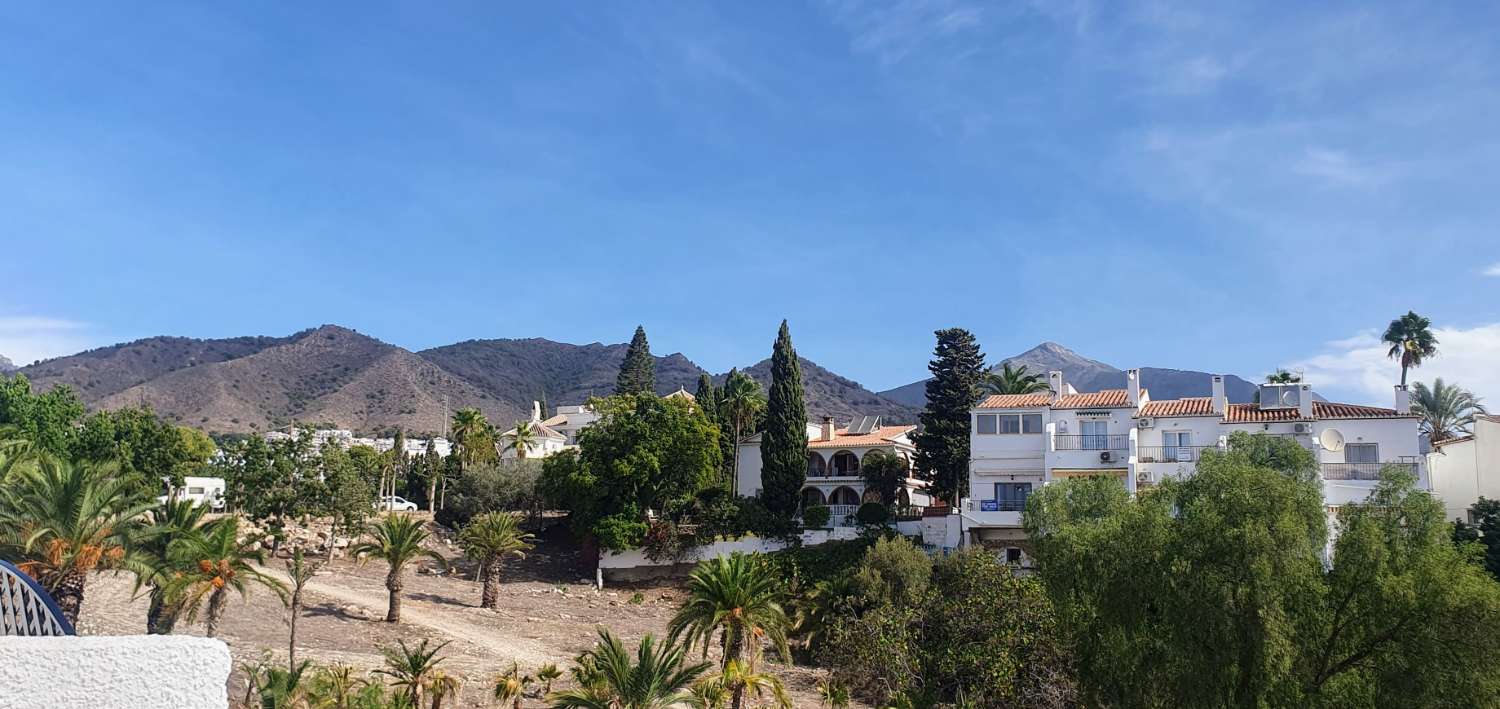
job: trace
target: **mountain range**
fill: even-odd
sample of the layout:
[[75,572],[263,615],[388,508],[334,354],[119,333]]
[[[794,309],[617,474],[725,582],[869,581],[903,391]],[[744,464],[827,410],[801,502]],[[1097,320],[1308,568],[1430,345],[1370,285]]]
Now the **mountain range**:
[[16,365],[8,358],[3,355],[0,355],[0,373],[5,373],[17,369]]
[[[102,410],[145,404],[174,421],[217,433],[248,433],[285,427],[295,422],[377,433],[398,428],[414,433],[442,432],[449,412],[462,407],[478,408],[500,426],[529,415],[533,399],[554,405],[583,403],[591,396],[611,393],[626,344],[568,344],[538,338],[471,340],[414,352],[336,325],[325,325],[283,337],[255,336],[218,339],[152,337],[39,362],[19,369],[40,390],[63,384],[73,387],[89,407]],[[804,358],[800,359],[809,420],[831,416],[842,423],[857,414],[882,416],[889,422],[914,423],[924,400],[923,381],[878,393]],[[1004,361],[1040,372],[1060,368],[1079,391],[1123,386],[1124,372],[1049,342]],[[1208,374],[1168,369],[1143,369],[1143,380],[1156,399],[1208,393]],[[657,392],[694,391],[703,369],[679,352],[655,358]],[[1255,387],[1237,377],[1228,377],[1230,399],[1248,401]],[[769,385],[770,365],[768,358],[743,369],[764,385]],[[727,374],[712,375],[721,384]]]

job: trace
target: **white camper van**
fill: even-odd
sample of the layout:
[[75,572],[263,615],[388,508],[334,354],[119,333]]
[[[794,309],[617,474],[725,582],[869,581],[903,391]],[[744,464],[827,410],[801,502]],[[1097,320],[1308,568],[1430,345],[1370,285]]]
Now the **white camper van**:
[[[224,497],[225,485],[224,479],[215,477],[185,477],[183,486],[176,491],[175,500],[191,500],[195,506],[202,506],[207,505],[213,510],[217,511],[223,509],[225,505]],[[158,502],[165,503],[168,498],[165,494],[157,498]]]

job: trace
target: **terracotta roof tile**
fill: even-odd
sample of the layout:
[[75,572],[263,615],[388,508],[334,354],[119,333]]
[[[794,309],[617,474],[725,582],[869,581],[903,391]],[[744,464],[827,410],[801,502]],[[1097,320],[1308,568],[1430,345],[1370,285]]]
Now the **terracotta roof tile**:
[[1213,410],[1212,397],[1189,397],[1185,398],[1155,401],[1149,401],[1144,404],[1139,415],[1151,417],[1191,416],[1213,416],[1217,415]]
[[[1053,409],[1099,408],[1116,408],[1129,406],[1128,393],[1126,389],[1109,389],[1092,392],[1061,396],[1051,405]],[[1142,393],[1143,398],[1149,396],[1144,389]]]
[[1299,410],[1294,408],[1286,409],[1261,409],[1258,404],[1252,403],[1248,404],[1228,404],[1224,419],[1225,423],[1262,423],[1309,420],[1301,417]]
[[847,427],[835,430],[833,440],[825,441],[816,438],[808,442],[808,448],[837,448],[883,446],[890,445],[894,439],[915,429],[917,426],[882,426],[869,434],[853,435],[848,433]]
[[991,395],[982,400],[976,408],[1014,408],[1047,407],[1051,400],[1051,395],[1048,391],[1039,393],[1021,394]]
[[1313,401],[1314,416],[1321,419],[1383,418],[1418,418],[1415,414],[1407,413],[1403,414],[1393,409],[1329,402]]

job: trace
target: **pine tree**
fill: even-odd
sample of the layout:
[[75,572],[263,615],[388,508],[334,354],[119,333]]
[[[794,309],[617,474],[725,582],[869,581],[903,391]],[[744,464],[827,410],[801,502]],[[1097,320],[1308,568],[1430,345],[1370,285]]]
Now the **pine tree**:
[[638,326],[629,345],[617,377],[615,395],[630,394],[645,394],[654,393],[655,389],[654,362],[643,326]]
[[787,518],[795,516],[806,473],[808,456],[805,406],[799,362],[784,319],[773,349],[771,369],[772,380],[767,405],[767,416],[761,442],[763,500],[772,512]]
[[937,343],[929,369],[934,378],[926,382],[927,405],[920,417],[922,431],[915,438],[916,453],[915,462],[919,475],[929,482],[930,492],[953,505],[968,494],[968,468],[970,456],[970,410],[980,394],[985,372],[983,354],[971,333],[959,327],[936,331]]

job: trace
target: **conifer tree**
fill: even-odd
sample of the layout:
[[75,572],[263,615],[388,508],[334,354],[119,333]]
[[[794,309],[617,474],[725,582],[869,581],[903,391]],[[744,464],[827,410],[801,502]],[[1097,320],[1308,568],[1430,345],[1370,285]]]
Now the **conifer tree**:
[[651,354],[645,331],[642,326],[638,326],[628,347],[617,378],[615,395],[632,394],[644,394],[655,393],[654,359]]
[[697,389],[694,394],[695,403],[709,421],[715,424],[719,431],[719,445],[724,463],[722,472],[727,481],[732,460],[728,457],[732,451],[729,441],[732,434],[723,420],[721,408],[720,389],[714,385],[711,376],[706,373],[700,373]]
[[928,481],[932,494],[954,505],[968,493],[968,468],[970,456],[970,410],[980,395],[985,373],[984,356],[972,334],[960,327],[936,331],[937,343],[928,369],[934,377],[926,382],[926,406],[920,417],[922,431],[915,437],[917,474]]
[[762,471],[762,496],[766,506],[774,513],[789,519],[796,514],[801,489],[805,481],[808,455],[805,405],[799,362],[784,319],[773,349],[771,368],[772,379],[767,404],[767,415],[761,441]]

